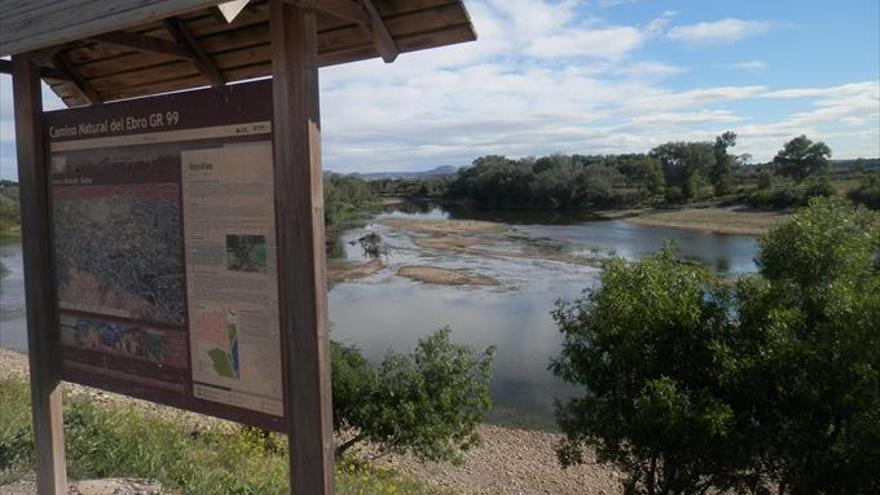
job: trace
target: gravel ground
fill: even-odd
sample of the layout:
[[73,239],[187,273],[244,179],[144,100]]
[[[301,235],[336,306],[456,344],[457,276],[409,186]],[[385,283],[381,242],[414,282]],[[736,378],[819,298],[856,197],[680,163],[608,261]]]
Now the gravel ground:
[[[169,492],[164,491],[159,483],[153,481],[133,479],[106,479],[102,480],[92,480],[70,483],[68,490],[68,495],[170,495]],[[34,481],[23,481],[0,487],[1,495],[37,495],[37,489]]]
[[[621,474],[609,467],[597,464],[588,456],[586,464],[564,470],[557,465],[554,449],[561,435],[548,432],[510,428],[483,424],[479,429],[484,444],[468,453],[463,464],[455,465],[448,463],[421,463],[407,456],[390,456],[381,461],[413,477],[460,494],[481,494],[527,495],[538,494],[571,495],[577,494],[598,495],[621,493]],[[77,385],[64,383],[65,390],[74,393],[85,393],[102,402],[123,403],[167,416],[174,415],[197,427],[204,428],[229,427],[231,423]],[[0,378],[10,376],[27,377],[27,358],[22,354],[0,349]]]
[[583,494],[621,494],[620,474],[609,467],[597,464],[589,457],[586,464],[563,470],[556,461],[554,449],[560,438],[559,434],[489,425],[481,425],[480,430],[484,445],[466,454],[465,463],[456,466],[448,463],[431,463],[423,464],[406,457],[391,457],[387,462],[398,469],[415,477],[462,494],[519,494],[523,495],[542,494],[566,495]]

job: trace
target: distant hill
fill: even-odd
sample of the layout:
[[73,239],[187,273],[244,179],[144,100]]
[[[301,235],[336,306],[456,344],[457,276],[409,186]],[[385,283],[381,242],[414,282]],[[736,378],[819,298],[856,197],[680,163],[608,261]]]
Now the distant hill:
[[449,165],[442,166],[426,171],[417,172],[415,171],[389,172],[378,172],[355,174],[368,180],[387,179],[413,178],[436,177],[455,175],[458,171],[458,167]]

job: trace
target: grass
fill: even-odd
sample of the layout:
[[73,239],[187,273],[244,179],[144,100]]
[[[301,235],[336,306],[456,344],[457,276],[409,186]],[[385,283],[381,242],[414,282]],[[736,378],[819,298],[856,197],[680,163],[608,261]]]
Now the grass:
[[[217,428],[194,431],[175,419],[158,414],[117,405],[97,404],[84,394],[65,394],[64,421],[68,473],[71,479],[91,479],[113,477],[132,477],[158,480],[166,489],[185,494],[287,494],[287,456],[286,439],[280,435],[246,427]],[[12,378],[0,378],[0,485],[32,477],[33,453],[34,448],[30,418],[29,388],[26,382]],[[389,469],[350,461],[337,464],[336,477],[337,491],[340,495],[419,494],[439,493],[421,482],[404,477]]]

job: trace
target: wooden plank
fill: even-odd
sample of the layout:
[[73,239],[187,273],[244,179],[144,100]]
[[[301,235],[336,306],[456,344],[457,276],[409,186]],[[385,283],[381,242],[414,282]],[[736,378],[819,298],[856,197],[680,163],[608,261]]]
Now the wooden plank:
[[[400,31],[401,22],[407,17],[411,18],[415,28],[436,29],[436,25],[429,26],[425,25],[426,20],[445,24],[459,24],[467,19],[459,2],[450,2],[446,0],[386,0],[382,2],[373,2],[383,15],[391,33],[396,37],[405,34]],[[236,30],[259,24],[266,24],[268,20],[268,6],[266,2],[252,2],[231,25],[221,21],[203,11],[192,13],[185,17],[185,25],[202,44],[202,38],[209,35]],[[134,68],[158,65],[155,60],[144,64],[144,53],[120,47],[91,43],[68,51],[70,61],[76,66],[84,64],[95,64],[99,66],[105,60],[117,67],[126,63],[134,64]],[[354,29],[350,22],[332,16],[320,15],[319,20],[319,32],[323,37],[334,29],[345,28],[344,33],[352,33]],[[148,36],[170,38],[160,23],[154,22],[131,31]],[[105,71],[98,69],[99,75],[106,75],[126,69]],[[401,16],[405,18],[393,19]]]
[[122,31],[118,31],[95,36],[90,39],[98,42],[121,46],[147,52],[159,53],[189,60],[194,60],[195,56],[187,46],[157,37],[144,35]]
[[385,63],[391,63],[396,60],[400,52],[382,17],[371,0],[360,0],[361,4],[368,15],[370,19],[368,27],[371,33],[378,52]]
[[12,58],[13,70],[13,95],[22,227],[23,261],[24,268],[30,375],[38,492],[42,495],[60,495],[68,493],[64,451],[61,391],[58,375],[58,363],[55,296],[51,272],[51,248],[49,232],[48,167],[42,127],[42,98],[39,68],[25,56],[17,55]]
[[271,35],[274,115],[273,122],[274,169],[277,234],[279,254],[279,288],[280,314],[285,367],[285,406],[289,427],[291,493],[299,494],[330,495],[335,492],[330,373],[327,326],[324,230],[319,103],[317,14],[288,5],[282,0],[271,0]]
[[[58,71],[50,67],[40,67],[40,73],[42,78],[60,80],[69,80],[69,76]],[[0,59],[0,73],[11,75],[12,73],[12,63],[10,60]]]
[[220,0],[67,0],[61,7],[58,0],[31,0],[24,2],[17,0],[0,0],[3,26],[0,30],[0,56],[22,53],[119,30],[191,11],[216,5]]
[[[207,85],[204,78],[192,65],[181,62],[174,62],[174,66],[161,68],[149,67],[129,73],[116,74],[92,80],[93,84],[100,88],[101,94],[106,100],[141,96],[168,91],[201,87]],[[271,73],[268,45],[260,45],[212,56],[229,81],[234,81],[267,76]],[[433,47],[439,44],[444,45],[474,40],[472,29],[467,25],[459,25],[443,31],[403,36],[396,39],[402,53]],[[324,67],[378,57],[375,45],[364,35],[360,45],[336,47],[330,45],[319,54],[319,66]],[[87,103],[73,90],[68,90],[67,86],[55,84],[52,88],[69,106]],[[327,35],[321,35],[322,45]],[[144,79],[152,73],[152,78]],[[156,78],[160,74],[167,77]]]
[[[119,49],[106,45],[91,45],[78,48],[69,52],[72,61],[76,54],[79,60],[93,60],[86,63],[74,64],[79,72],[90,81],[106,100],[150,94],[150,88],[154,87],[156,92],[205,86],[205,77],[198,77],[192,65],[170,56],[155,53],[129,52],[101,60],[94,60],[108,49],[117,54]],[[193,14],[189,26],[205,29],[211,34],[198,37],[199,43],[225,77],[229,81],[268,76],[271,72],[268,61],[268,22],[256,22],[249,6],[231,27],[225,26],[223,31],[215,31],[217,21],[211,16]],[[401,53],[472,40],[476,38],[459,3],[440,0],[408,0],[425,8],[417,11],[392,15],[385,18],[385,23]],[[344,24],[324,30],[323,17],[319,15],[319,62],[322,67],[372,58],[379,56],[369,32],[360,25]],[[65,92],[67,86],[52,85],[67,104],[80,98]],[[158,33],[170,37],[164,30],[156,31],[156,25],[142,32],[154,37]],[[257,3],[254,12],[267,8],[265,4]],[[386,4],[377,2],[376,7],[381,10],[386,8]],[[174,81],[180,82],[180,86],[174,88]],[[244,22],[244,26],[238,27],[240,21]]]
[[362,25],[367,25],[372,21],[360,4],[350,0],[286,0],[289,4],[300,8],[317,12],[321,12]]
[[[164,55],[138,53],[125,57],[81,64],[77,68],[85,77],[98,78],[121,73],[128,73],[131,78],[145,77],[149,76],[157,77],[161,71],[163,76],[181,77],[181,64],[170,64],[176,61]],[[217,66],[224,72],[237,64],[230,65],[228,56],[221,62],[219,54],[231,53],[242,48],[252,48],[268,40],[268,22],[227,33],[219,33],[199,38],[199,43],[212,58]],[[455,5],[449,4],[412,14],[388,19],[387,24],[396,37],[404,37],[437,24],[453,24],[461,19],[461,14]],[[322,60],[326,52],[338,52],[345,49],[363,46],[372,40],[360,26],[347,26],[340,29],[333,29],[319,33],[319,50]],[[164,63],[169,63],[168,67],[158,67]],[[95,81],[96,87],[102,85]]]
[[190,32],[182,22],[172,17],[164,21],[165,26],[174,38],[180,43],[188,47],[195,57],[194,62],[198,68],[214,87],[220,87],[224,85],[226,80],[209,56],[202,47],[199,42]]
[[103,102],[103,98],[92,86],[89,82],[80,75],[67,59],[64,53],[57,53],[54,58],[56,69],[67,75],[74,85],[88,100],[92,104],[99,104]]

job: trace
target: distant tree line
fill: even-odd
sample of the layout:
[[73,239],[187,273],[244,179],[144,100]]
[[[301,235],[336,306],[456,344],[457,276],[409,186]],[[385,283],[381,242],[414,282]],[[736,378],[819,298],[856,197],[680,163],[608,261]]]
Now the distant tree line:
[[[514,159],[499,155],[482,156],[452,177],[426,177],[406,179],[385,179],[369,181],[369,186],[377,195],[471,203],[479,208],[535,210],[580,210],[685,204],[692,201],[721,198],[732,203],[743,203],[755,208],[780,209],[804,206],[812,197],[832,195],[836,193],[830,182],[830,149],[824,142],[814,142],[803,135],[786,142],[770,163],[759,165],[745,165],[752,158],[746,154],[734,154],[738,136],[733,132],[726,132],[711,140],[701,141],[671,141],[655,147],[646,153],[609,155],[555,155]],[[863,196],[851,195],[852,199],[871,206],[873,184],[866,179]],[[852,164],[853,173],[860,177],[865,176],[865,162],[856,160]]]

